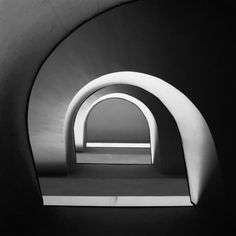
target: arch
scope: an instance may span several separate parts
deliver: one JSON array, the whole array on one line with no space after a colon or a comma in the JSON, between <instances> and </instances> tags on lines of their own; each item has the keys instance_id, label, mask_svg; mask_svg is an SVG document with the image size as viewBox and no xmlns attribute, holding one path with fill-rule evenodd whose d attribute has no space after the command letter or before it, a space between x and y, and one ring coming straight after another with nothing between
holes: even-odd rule
<instances>
[{"instance_id":1,"label":"arch","mask_svg":"<svg viewBox=\"0 0 236 236\"><path fill-rule=\"evenodd\" d=\"M75 163L75 152L73 130L73 125L78 109L82 104L91 94L100 89L108 86L121 84L137 86L156 96L168 109L176 121L181 136L189 184L191 201L195 204L197 204L207 188L214 189L219 182L218 177L215 172L219 173L219 165L216 150L212 136L208 126L202 115L192 102L182 93L176 88L164 81L156 77L142 73L134 72L117 72L104 75L90 82L79 91L72 100L66 114L64 130L66 158L69 163Z\"/></svg>"},{"instance_id":2,"label":"arch","mask_svg":"<svg viewBox=\"0 0 236 236\"><path fill-rule=\"evenodd\" d=\"M107 94L100 94L100 97L98 98L91 95L80 107L77 114L75 121L74 127L76 127L76 133L74 129L74 131L76 150L79 151L83 151L85 147L86 133L86 125L88 117L93 108L99 103L105 100L113 98L118 98L126 100L132 103L137 107L138 107L145 117L148 124L150 137L151 151L151 162L153 165L155 159L159 158L155 155L158 155L159 151L158 150L159 145L158 138L158 130L155 118L154 116L148 107L142 102L136 98L127 94L123 93L109 93Z\"/></svg>"}]
</instances>

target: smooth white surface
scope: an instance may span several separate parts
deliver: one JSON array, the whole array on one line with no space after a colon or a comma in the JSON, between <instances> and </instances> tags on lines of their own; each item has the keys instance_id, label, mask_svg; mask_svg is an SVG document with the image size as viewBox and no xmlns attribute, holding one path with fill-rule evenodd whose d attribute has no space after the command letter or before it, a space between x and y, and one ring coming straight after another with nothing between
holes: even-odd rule
<instances>
[{"instance_id":1,"label":"smooth white surface","mask_svg":"<svg viewBox=\"0 0 236 236\"><path fill-rule=\"evenodd\" d=\"M87 142L86 145L86 147L107 147L128 148L151 148L150 143L109 143L101 142L103 143L97 142Z\"/></svg>"},{"instance_id":2,"label":"smooth white surface","mask_svg":"<svg viewBox=\"0 0 236 236\"><path fill-rule=\"evenodd\" d=\"M181 136L189 184L191 201L195 204L197 204L204 193L210 189L212 193L216 191L219 175L218 176L219 166L217 154L214 142L208 126L202 115L192 102L182 93L176 88L162 80L156 77L142 73L123 71L104 75L90 82L79 91L73 99L68 108L65 119L64 131L66 155L67 157L68 163L76 163L76 159L73 134L74 122L79 106L92 94L99 89L113 85L123 84L124 85L131 85L139 87L156 96L166 107L170 112L175 120Z\"/></svg>"},{"instance_id":3,"label":"smooth white surface","mask_svg":"<svg viewBox=\"0 0 236 236\"><path fill-rule=\"evenodd\" d=\"M132 103L138 107L145 117L149 127L150 140L151 146L151 156L152 164L154 163L154 159L159 157L155 157L159 153L158 150L159 145L158 136L158 130L155 118L154 116L148 107L142 102L134 97L131 96L127 94L121 93L110 93L106 94L101 94L100 98L95 97L95 99L92 94L79 108L78 112L76 116L74 127L74 132L76 151L82 152L84 150L86 142L86 123L89 115L93 108L99 103L105 100L113 98L117 98L126 100Z\"/></svg>"},{"instance_id":4,"label":"smooth white surface","mask_svg":"<svg viewBox=\"0 0 236 236\"><path fill-rule=\"evenodd\" d=\"M158 207L165 206L193 206L190 200L190 196L43 196L43 201L45 206L99 206L104 207L102 206L113 207L144 207L148 206L152 207L154 206Z\"/></svg>"}]
</instances>

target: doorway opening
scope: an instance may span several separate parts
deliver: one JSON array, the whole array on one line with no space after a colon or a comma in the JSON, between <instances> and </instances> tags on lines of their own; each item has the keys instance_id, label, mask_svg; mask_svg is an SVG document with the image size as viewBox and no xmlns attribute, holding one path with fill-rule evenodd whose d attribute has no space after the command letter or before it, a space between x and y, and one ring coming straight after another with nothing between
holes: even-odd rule
<instances>
[{"instance_id":1,"label":"doorway opening","mask_svg":"<svg viewBox=\"0 0 236 236\"><path fill-rule=\"evenodd\" d=\"M81 107L77 115L74 128L77 163L104 164L152 164L150 138L150 132L148 124L150 121L149 113L144 115L141 110L144 105L136 99L128 95L116 93L113 93L108 95L103 96L91 104L85 102ZM81 120L79 116L82 114L82 110L86 112L86 118L84 124L84 141L85 143L83 149L80 148L80 133Z\"/></svg>"}]
</instances>

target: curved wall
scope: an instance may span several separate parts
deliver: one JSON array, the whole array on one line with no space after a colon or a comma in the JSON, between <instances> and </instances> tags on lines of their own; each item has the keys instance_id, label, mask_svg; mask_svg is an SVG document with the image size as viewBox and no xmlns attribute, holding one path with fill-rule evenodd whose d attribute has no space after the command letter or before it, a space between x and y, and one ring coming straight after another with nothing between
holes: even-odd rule
<instances>
[{"instance_id":1,"label":"curved wall","mask_svg":"<svg viewBox=\"0 0 236 236\"><path fill-rule=\"evenodd\" d=\"M35 130L37 139L48 136L48 138L40 140L38 147L45 154L40 158L49 158L44 155L52 155L51 151L59 147L63 147L63 140L61 135L63 131L61 124L64 118L63 115L67 105L72 98L72 94L82 86L100 75L108 72L123 70L131 70L144 71L149 74L153 74L157 73L156 69L161 67L163 61L161 55L161 51L156 51L162 48L163 43L154 48L152 45L158 45L160 34L156 33L154 28L147 26L151 23L150 19L156 19L156 14L150 14L154 10L148 9L150 13L139 26L129 13L129 8L126 9L121 16L116 14L109 17L114 17L115 21L107 20L105 22L103 17L100 18L102 23L109 22L109 27L100 28L98 25L99 20L94 22L87 34L82 31L85 27L77 32L82 36L77 38L75 33L71 35L70 40L65 40L54 52L42 68L34 86L32 94L32 98L30 101L29 114L33 114L33 120L40 124L37 128L29 124L29 127L36 129L41 126L42 130ZM122 27L115 33L113 30L117 28L112 23L117 24L120 19L122 24L130 20L133 24L126 23L127 28L124 32L120 31ZM63 151L58 148L55 157L63 164L64 158ZM44 149L45 145L42 143L51 137L52 132L52 142L50 148ZM60 172L65 171L64 165L57 167ZM174 70L171 69L169 73L173 76L177 76L177 74L172 74ZM46 114L48 115L47 119L41 119ZM143 11L140 7L136 12ZM90 37L95 33L97 37ZM54 168L52 162L50 168ZM168 43L163 45L167 47ZM183 83L182 79L179 84ZM175 79L174 85L177 83ZM43 132L43 136L39 133ZM155 39L158 39L155 44ZM173 52L172 55L177 55ZM183 77L188 79L188 76ZM186 81L185 85L189 84ZM34 150L36 148L32 145Z\"/></svg>"},{"instance_id":2,"label":"curved wall","mask_svg":"<svg viewBox=\"0 0 236 236\"><path fill-rule=\"evenodd\" d=\"M66 0L40 0L36 1L30 0L24 0L18 1L11 0L0 2L0 13L1 17L0 24L0 40L1 44L0 57L0 114L0 132L5 138L1 138L1 159L2 163L0 172L1 174L1 189L4 189L4 193L1 197L2 207L10 209L15 213L20 209L25 211L25 207L38 206L42 204L41 194L28 135L27 121L28 103L32 86L36 75L42 64L47 57L56 45L62 40L76 27L92 17L105 10L118 4L128 2L125 0L108 0L100 1L99 6L97 1L87 0L71 0L69 5Z\"/></svg>"}]
</instances>

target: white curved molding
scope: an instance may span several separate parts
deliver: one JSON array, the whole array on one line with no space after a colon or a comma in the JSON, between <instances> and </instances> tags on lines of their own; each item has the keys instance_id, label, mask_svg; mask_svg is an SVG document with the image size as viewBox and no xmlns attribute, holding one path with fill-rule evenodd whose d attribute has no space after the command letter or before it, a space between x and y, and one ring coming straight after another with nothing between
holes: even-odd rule
<instances>
[{"instance_id":1,"label":"white curved molding","mask_svg":"<svg viewBox=\"0 0 236 236\"><path fill-rule=\"evenodd\" d=\"M145 117L148 124L150 137L151 151L151 155L152 165L154 162L154 158L158 158L155 156L159 153L157 149L158 149L159 145L158 136L158 130L155 118L153 114L147 106L142 102L134 97L124 93L109 93L109 91L108 90L108 94L103 95L102 93L100 97L99 97L91 95L80 107L77 114L75 121L74 128L74 132L76 151L83 152L86 146L86 125L89 114L96 105L105 100L115 98L123 99L132 103L136 106L138 107Z\"/></svg>"},{"instance_id":2,"label":"white curved molding","mask_svg":"<svg viewBox=\"0 0 236 236\"><path fill-rule=\"evenodd\" d=\"M79 104L81 105L91 94L100 89L108 86L120 84L131 85L139 87L154 95L163 103L173 116L177 124L181 136L187 171L191 201L195 204L197 204L204 193L208 188L215 190L218 180L218 174L214 173L219 171L219 165L216 150L212 136L208 126L202 115L192 102L182 93L177 89L163 80L153 76L136 72L117 72L102 76L90 82L79 91L73 99L69 106L66 114L64 131L66 154L68 163L75 163L76 160L73 131L73 126L76 115L78 111Z\"/></svg>"}]
</instances>

